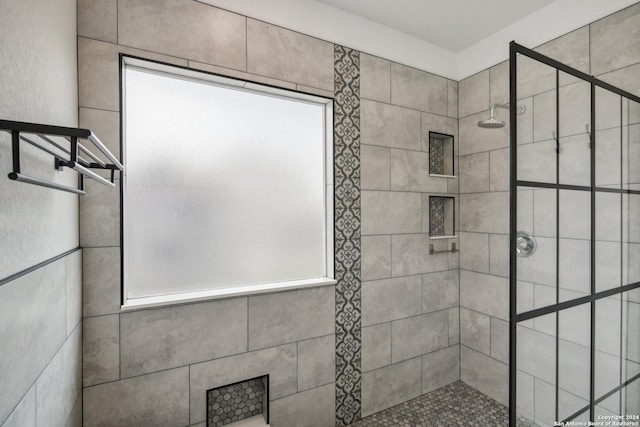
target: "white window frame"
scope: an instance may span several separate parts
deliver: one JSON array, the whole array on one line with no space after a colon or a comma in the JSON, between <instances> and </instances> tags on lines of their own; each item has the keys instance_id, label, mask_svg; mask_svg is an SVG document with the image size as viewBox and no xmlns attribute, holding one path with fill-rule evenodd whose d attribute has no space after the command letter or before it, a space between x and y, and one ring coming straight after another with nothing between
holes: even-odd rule
<instances>
[{"instance_id":1,"label":"white window frame","mask_svg":"<svg viewBox=\"0 0 640 427\"><path fill-rule=\"evenodd\" d=\"M324 106L324 116L325 128L323 137L325 156L323 163L325 172L324 176L325 256L325 266L324 277L311 279L240 285L205 290L135 298L127 298L126 270L127 266L124 217L127 167L122 175L121 191L122 233L121 257L122 263L122 302L121 309L125 311L157 306L180 304L190 302L254 295L314 287L335 285L334 264L334 191L333 172L334 164L333 123L333 99L279 88L163 63L121 54L121 133L122 137L121 152L122 161L126 166L126 83L126 71L131 68L175 78L181 78L254 93L292 100L302 101Z\"/></svg>"}]
</instances>

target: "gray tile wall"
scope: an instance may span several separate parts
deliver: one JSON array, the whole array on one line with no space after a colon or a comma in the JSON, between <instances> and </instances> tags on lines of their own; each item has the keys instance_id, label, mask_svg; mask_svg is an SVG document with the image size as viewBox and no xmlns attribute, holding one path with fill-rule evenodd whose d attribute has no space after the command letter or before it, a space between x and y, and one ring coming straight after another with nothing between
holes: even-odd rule
<instances>
[{"instance_id":1,"label":"gray tile wall","mask_svg":"<svg viewBox=\"0 0 640 427\"><path fill-rule=\"evenodd\" d=\"M0 425L4 427L30 425L62 425L79 426L75 413L81 405L82 345L82 326L80 301L82 252L77 250L71 254L5 284L0 287L0 339L6 351L0 352L0 370L3 374L0 390Z\"/></svg>"},{"instance_id":2,"label":"gray tile wall","mask_svg":"<svg viewBox=\"0 0 640 427\"><path fill-rule=\"evenodd\" d=\"M119 208L115 191L111 202L99 194L81 201L82 244L88 249L84 265L84 407L85 424L123 424L128 413L133 420L144 416L154 398L164 401L176 398L169 406L172 422L194 425L205 421L205 389L271 372L272 422L276 425L296 424L333 425L335 409L335 295L332 287L121 313L119 305ZM360 103L362 208L362 279L363 363L362 406L384 409L400 398L373 392L394 369L406 375L398 384L412 384L403 399L459 379L458 364L437 354L458 353L458 255L428 256L428 195L435 194L458 195L457 179L433 178L428 176L428 131L455 135L457 145L457 82L364 54L360 55ZM88 0L79 0L79 94L82 125L100 127L108 146L118 148L118 52L126 53L277 86L334 96L334 46L330 43L191 1L111 0L98 5ZM185 31L192 19L217 23L200 26L199 32ZM114 409L123 393L134 396L136 402ZM446 241L433 241L439 250L448 247ZM170 380L176 382L176 389L168 389ZM416 343L414 332L425 339ZM186 366L191 375L182 374Z\"/></svg>"},{"instance_id":3,"label":"gray tile wall","mask_svg":"<svg viewBox=\"0 0 640 427\"><path fill-rule=\"evenodd\" d=\"M459 82L460 134L460 307L461 379L486 394L506 404L508 388L507 372L508 366L508 239L509 125L497 130L480 129L475 123L489 115L489 104L508 102L508 63L504 62ZM640 20L640 3L535 48L544 54L638 94L640 90L631 70L640 68L640 38L631 35ZM555 125L555 93L549 91L555 86L555 75L550 68L523 60L518 69L520 104L527 106L526 114L518 117L518 139L520 152L519 179L555 181L555 168L546 153ZM555 298L555 290L548 286L555 284L555 217L548 212L555 211L555 192L526 190L519 193L518 229L526 229L538 236L539 249L535 257L519 260L519 284L519 308L523 310L545 305ZM551 424L554 419L555 367L555 319L543 318L522 325L518 332L523 349L519 355L518 390L518 411L541 425ZM561 299L573 298L588 288L588 278L581 273L588 270L589 257L587 235L589 218L581 222L577 213L585 203L567 193L562 195L561 206ZM569 309L561 315L561 352L560 407L566 414L586 403L583 393L585 385L575 383L575 379L588 379L588 359L584 354L588 340L588 316ZM580 97L589 93L564 74L560 80L563 103L561 135L583 134L586 112L579 109L589 102L580 102ZM620 255L607 247L606 228L614 226L621 213L610 210L620 203L608 203L603 199L598 212L599 218L609 218L599 227L600 283L620 282L618 268L607 273L606 265L620 265ZM620 366L610 349L619 347L620 298L616 308L600 309L599 313L615 313L598 319L613 334L602 333L597 349L599 371ZM584 141L579 135L561 139L565 162L561 161L561 179L568 183L589 185L579 170L581 154L589 155ZM618 399L601 403L602 411L617 411ZM497 117L508 122L508 110L497 110ZM611 385L601 377L595 386L603 389ZM637 390L629 388L628 394L638 399ZM604 253L614 257L604 261Z\"/></svg>"},{"instance_id":4,"label":"gray tile wall","mask_svg":"<svg viewBox=\"0 0 640 427\"><path fill-rule=\"evenodd\" d=\"M479 130L477 121L487 116L490 103L508 101L508 66L504 62L459 83L365 54L360 54L362 233L362 416L394 405L399 397L379 392L392 377L403 398L411 398L460 378L500 401L505 401L506 350L505 327L508 292L508 128L493 131ZM193 349L198 343L187 338L195 326L189 319L205 306L226 305L224 301L124 314L119 311L119 249L117 204L102 205L99 197L82 199L83 246L88 247L84 266L85 368L85 408L95 407L102 398L114 399L124 390L139 397L136 404L113 411L102 411L86 423L117 422L118 416L139 416L149 406L151 389L176 381L178 391L190 384L191 395L175 404L176 423L195 425L204 421L204 396L194 395L194 390L240 380L248 370L255 376L270 368L282 373L280 380L272 379L273 422L284 424L310 417L332 426L335 408L334 365L334 314L325 289L289 292L265 297L240 298L228 303L246 307L228 312L245 331L246 343L227 340L211 348ZM79 0L79 90L81 126L101 126L108 145L118 146L118 51L272 85L333 96L333 44L187 0L174 3L137 0L96 2ZM608 17L592 25L591 44L587 29L580 29L540 47L540 51L586 71L596 69L594 48L611 49L611 29L634 21L638 6L622 11L630 17ZM459 208L460 254L428 255L428 245L433 242L437 250L447 249L447 242L428 239L428 195L454 195ZM160 354L148 360L123 338L121 327L131 321L141 322L133 327L154 330L171 315L181 311L184 321L173 322L184 349L176 350L167 342L154 343ZM456 179L428 177L428 131L455 135ZM625 46L623 66L610 54L597 65L602 77L622 86L633 87L635 39L620 35L619 46ZM532 95L543 92L548 79L543 70L530 79L526 114L518 131L523 142L546 137L533 129L534 101L545 101ZM275 320L269 313L298 304L309 308L317 322ZM192 18L207 19L220 25L201 27L199 34L185 33L182 22ZM269 319L274 329L287 332L270 336L266 327L253 318ZM426 337L418 346L408 338L413 328ZM225 366L226 378L216 378L217 365ZM192 373L200 368L210 373L196 379ZM522 284L530 293L533 307L533 284ZM182 34L163 43L165 34ZM183 376L183 367L188 365L192 375ZM498 118L506 119L506 111L497 110ZM173 391L161 395L163 399L173 398ZM311 397L324 404L311 405ZM622 19L620 25L606 19Z\"/></svg>"},{"instance_id":5,"label":"gray tile wall","mask_svg":"<svg viewBox=\"0 0 640 427\"><path fill-rule=\"evenodd\" d=\"M81 202L81 243L86 249L83 268L83 349L84 425L195 425L206 422L206 390L270 373L271 414L274 425L298 424L299 420L321 420L321 425L333 425L335 410L335 295L333 287L327 287L128 312L120 311L120 211L118 191L104 192L96 185ZM193 1L109 0L102 2L79 0L78 5L78 48L80 125L94 129L113 152L119 153L119 85L118 53L124 53L290 89L333 97L334 48L332 44Z\"/></svg>"},{"instance_id":6,"label":"gray tile wall","mask_svg":"<svg viewBox=\"0 0 640 427\"><path fill-rule=\"evenodd\" d=\"M362 192L362 378L362 416L369 415L443 386L459 379L458 314L459 297L458 254L443 254L429 255L429 244L434 243L438 251L448 248L447 240L429 240L429 195L458 196L458 179L429 177L429 131L454 135L456 172L458 158L457 83L382 59L363 54L361 62Z\"/></svg>"}]
</instances>

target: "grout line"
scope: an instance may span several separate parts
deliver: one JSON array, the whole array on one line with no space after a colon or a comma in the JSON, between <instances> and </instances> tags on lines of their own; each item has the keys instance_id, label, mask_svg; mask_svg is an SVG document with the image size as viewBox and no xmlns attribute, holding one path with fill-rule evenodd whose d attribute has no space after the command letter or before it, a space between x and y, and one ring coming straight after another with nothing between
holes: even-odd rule
<instances>
[{"instance_id":1,"label":"grout line","mask_svg":"<svg viewBox=\"0 0 640 427\"><path fill-rule=\"evenodd\" d=\"M300 392L300 386L299 388L300 380L300 375L299 360L300 356L299 349L299 342L296 342L296 393Z\"/></svg>"},{"instance_id":2,"label":"grout line","mask_svg":"<svg viewBox=\"0 0 640 427\"><path fill-rule=\"evenodd\" d=\"M248 352L250 348L249 343L249 326L250 322L249 305L249 299L247 296L246 301L246 310L247 314L246 327L246 331L247 335L246 340L246 346L247 352Z\"/></svg>"},{"instance_id":3,"label":"grout line","mask_svg":"<svg viewBox=\"0 0 640 427\"><path fill-rule=\"evenodd\" d=\"M249 42L248 41L248 23L249 19L245 16L244 18L245 22L245 72L249 73L248 72L249 68L248 57Z\"/></svg>"},{"instance_id":4,"label":"grout line","mask_svg":"<svg viewBox=\"0 0 640 427\"><path fill-rule=\"evenodd\" d=\"M401 317L383 321L376 323L367 324L366 326L363 326L363 328L367 328L377 326L383 325L388 323L401 321L415 318L427 315L429 315L447 311L453 308L456 308L456 306L450 306L452 307L442 308L434 311L406 316L407 317Z\"/></svg>"},{"instance_id":5,"label":"grout line","mask_svg":"<svg viewBox=\"0 0 640 427\"><path fill-rule=\"evenodd\" d=\"M118 381L123 380L122 375L122 330L121 313L118 313L118 336L119 364L118 368L119 368L118 380L115 381Z\"/></svg>"}]
</instances>

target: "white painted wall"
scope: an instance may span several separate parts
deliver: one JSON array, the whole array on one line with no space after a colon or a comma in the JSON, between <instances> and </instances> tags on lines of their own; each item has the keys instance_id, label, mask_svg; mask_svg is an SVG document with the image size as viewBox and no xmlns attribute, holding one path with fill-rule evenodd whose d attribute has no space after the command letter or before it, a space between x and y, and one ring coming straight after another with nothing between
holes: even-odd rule
<instances>
[{"instance_id":1,"label":"white painted wall","mask_svg":"<svg viewBox=\"0 0 640 427\"><path fill-rule=\"evenodd\" d=\"M0 5L0 16L2 20L0 27L0 119L43 123L56 125L77 126L78 107L77 86L76 0L1 0ZM9 180L7 176L12 169L10 136L3 132L0 136L0 279L78 246L78 196ZM55 173L51 156L36 156L32 154L26 155L23 171L47 179L55 179L70 185L75 183L75 173Z\"/></svg>"}]
</instances>

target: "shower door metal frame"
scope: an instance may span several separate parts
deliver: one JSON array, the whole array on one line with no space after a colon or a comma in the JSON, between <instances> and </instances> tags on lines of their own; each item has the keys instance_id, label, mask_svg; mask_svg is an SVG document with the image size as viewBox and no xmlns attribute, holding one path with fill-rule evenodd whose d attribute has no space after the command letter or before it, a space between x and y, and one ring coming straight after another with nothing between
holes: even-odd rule
<instances>
[{"instance_id":1,"label":"shower door metal frame","mask_svg":"<svg viewBox=\"0 0 640 427\"><path fill-rule=\"evenodd\" d=\"M590 421L594 421L594 409L597 404L634 381L640 379L639 373L597 399L595 395L595 316L596 300L633 290L640 287L640 281L596 293L595 259L596 241L595 205L597 192L640 195L638 190L597 187L595 179L596 109L595 103L596 86L640 104L639 97L516 43L512 41L510 45L509 67L510 73L510 204L510 263L509 274L510 286L509 309L510 316L509 327L509 425L515 427L517 418L516 378L517 374L517 326L520 322L556 312L556 323L560 311L590 302L590 403L566 419L557 421L567 421L589 410ZM521 313L517 312L517 258L516 249L517 219L517 190L519 186L550 189L561 190L587 191L591 194L590 207L591 214L590 221L590 294L583 297L562 302L557 299L555 304ZM556 76L556 89L558 94L559 72L567 73L589 83L591 95L590 104L590 186L585 186L560 184L558 178L555 184L529 181L518 181L517 176L517 108L513 108L517 103L517 54L523 55L554 68ZM556 395L555 400L557 417L558 397L558 358L559 350L556 344L555 354L556 366ZM556 145L559 140L559 108L556 108ZM556 269L560 252L556 251ZM556 155L556 166L560 156ZM560 101L556 95L556 104ZM559 334L556 330L556 341ZM556 174L560 173L557 166ZM559 291L558 285L555 292Z\"/></svg>"}]
</instances>

